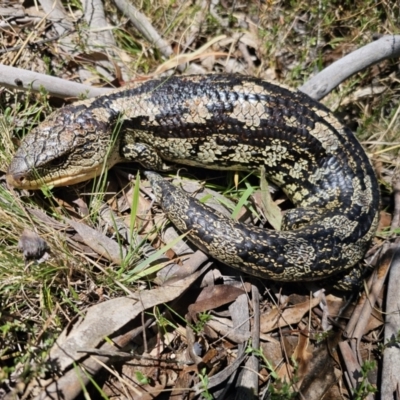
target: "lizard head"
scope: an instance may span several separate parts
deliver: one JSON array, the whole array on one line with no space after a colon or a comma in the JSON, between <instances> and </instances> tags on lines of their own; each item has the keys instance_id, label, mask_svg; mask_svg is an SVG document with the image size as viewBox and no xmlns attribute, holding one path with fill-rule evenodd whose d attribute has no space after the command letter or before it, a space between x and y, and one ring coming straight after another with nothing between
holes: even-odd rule
<instances>
[{"instance_id":1,"label":"lizard head","mask_svg":"<svg viewBox=\"0 0 400 400\"><path fill-rule=\"evenodd\" d=\"M111 118L103 110L102 114L98 109L89 109L83 104L76 104L59 109L51 115L25 137L11 162L7 172L7 182L14 187L35 190L45 185L56 186L70 185L87 180L99 175L104 171L120 161L118 147L113 139L112 128L110 124Z\"/></svg>"}]
</instances>

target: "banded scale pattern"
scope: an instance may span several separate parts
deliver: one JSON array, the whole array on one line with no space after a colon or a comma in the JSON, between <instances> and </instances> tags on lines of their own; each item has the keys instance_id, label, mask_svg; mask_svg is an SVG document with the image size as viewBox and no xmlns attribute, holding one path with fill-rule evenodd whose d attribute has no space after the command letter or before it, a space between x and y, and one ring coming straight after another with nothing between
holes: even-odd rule
<instances>
[{"instance_id":1,"label":"banded scale pattern","mask_svg":"<svg viewBox=\"0 0 400 400\"><path fill-rule=\"evenodd\" d=\"M364 150L352 133L324 106L299 92L294 92L258 79L237 75L209 75L174 77L140 82L92 100L86 100L58 110L27 136L15 156L8 170L8 182L14 186L35 189L44 184L59 186L73 184L101 174L104 164L108 168L118 162L137 161L147 169L160 170L168 168L167 163L185 164L214 169L257 170L264 165L268 179L282 188L297 208L285 215L282 231L278 232L243 225L220 216L153 174L148 175L162 205L171 220L180 230L190 232L188 238L221 261L255 275L283 281L320 279L351 269L363 256L377 226L379 199L378 184L372 167Z\"/></svg>"}]
</instances>

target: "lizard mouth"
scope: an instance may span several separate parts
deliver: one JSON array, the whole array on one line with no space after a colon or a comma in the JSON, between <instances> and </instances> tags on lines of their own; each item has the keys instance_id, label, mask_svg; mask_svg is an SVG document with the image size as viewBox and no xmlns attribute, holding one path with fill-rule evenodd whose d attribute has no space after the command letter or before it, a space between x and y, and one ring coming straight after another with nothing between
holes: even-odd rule
<instances>
[{"instance_id":1,"label":"lizard mouth","mask_svg":"<svg viewBox=\"0 0 400 400\"><path fill-rule=\"evenodd\" d=\"M26 161L26 157L17 157L13 159L6 174L6 180L9 185L19 189L36 190L46 186L51 187L67 186L83 182L91 179L103 174L118 162L122 161L117 153L113 153L105 162L101 163L91 161L90 165L83 165L75 162L65 166L60 162L60 158L56 158L58 168L55 169L51 164L46 164L46 166L34 168Z\"/></svg>"},{"instance_id":2,"label":"lizard mouth","mask_svg":"<svg viewBox=\"0 0 400 400\"><path fill-rule=\"evenodd\" d=\"M39 173L37 178L29 179L28 174L24 173L14 173L9 170L6 176L6 180L9 185L20 189L37 190L47 185L48 186L55 187L71 185L86 181L100 175L103 171L102 165L98 167L82 170L78 173L71 175L51 175L39 177Z\"/></svg>"}]
</instances>

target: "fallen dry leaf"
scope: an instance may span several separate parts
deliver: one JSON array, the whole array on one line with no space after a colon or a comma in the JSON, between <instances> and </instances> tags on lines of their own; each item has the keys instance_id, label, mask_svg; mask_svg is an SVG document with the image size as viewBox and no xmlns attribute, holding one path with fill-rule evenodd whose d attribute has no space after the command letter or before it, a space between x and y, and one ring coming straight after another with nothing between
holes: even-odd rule
<instances>
[{"instance_id":1,"label":"fallen dry leaf","mask_svg":"<svg viewBox=\"0 0 400 400\"><path fill-rule=\"evenodd\" d=\"M123 259L127 253L126 249L119 244L115 241L106 236L105 234L94 229L85 224L69 219L65 220L79 233L83 240L85 244L101 256L105 257L108 260L118 265L122 263Z\"/></svg>"},{"instance_id":2,"label":"fallen dry leaf","mask_svg":"<svg viewBox=\"0 0 400 400\"><path fill-rule=\"evenodd\" d=\"M300 385L302 381L308 370L308 367L312 357L312 353L309 349L309 334L308 330L303 330L299 332L298 343L293 354L294 359L295 359L298 366L297 371L298 378L299 380L298 384Z\"/></svg>"},{"instance_id":3,"label":"fallen dry leaf","mask_svg":"<svg viewBox=\"0 0 400 400\"><path fill-rule=\"evenodd\" d=\"M58 365L60 370L63 371L72 366L72 363L77 362L86 356L78 351L84 348L96 348L106 337L110 336L136 317L140 313L145 310L159 304L168 302L173 300L182 294L199 276L204 271L202 270L186 278L170 285L166 285L161 288L150 290L146 290L138 293L137 298L123 297L110 300L96 305L88 309L85 316L79 317L74 324L63 331L53 348L51 349L49 359Z\"/></svg>"},{"instance_id":4,"label":"fallen dry leaf","mask_svg":"<svg viewBox=\"0 0 400 400\"><path fill-rule=\"evenodd\" d=\"M320 301L319 297L317 297L305 302L297 304L291 307L284 310L278 309L277 308L273 309L267 314L261 315L261 332L265 333L281 327L298 323L308 311L318 305Z\"/></svg>"},{"instance_id":5,"label":"fallen dry leaf","mask_svg":"<svg viewBox=\"0 0 400 400\"><path fill-rule=\"evenodd\" d=\"M197 321L197 313L203 312L211 310L234 301L238 296L245 293L244 289L240 289L233 286L227 285L214 285L216 286L208 287L204 288L200 294L197 300L194 304L190 305L188 309L189 315L193 321Z\"/></svg>"}]
</instances>

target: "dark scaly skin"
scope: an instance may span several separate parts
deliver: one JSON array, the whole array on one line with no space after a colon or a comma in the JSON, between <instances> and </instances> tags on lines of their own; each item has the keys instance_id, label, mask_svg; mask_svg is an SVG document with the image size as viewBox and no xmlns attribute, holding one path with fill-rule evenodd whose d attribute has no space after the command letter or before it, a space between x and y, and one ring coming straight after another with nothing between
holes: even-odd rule
<instances>
[{"instance_id":1,"label":"dark scaly skin","mask_svg":"<svg viewBox=\"0 0 400 400\"><path fill-rule=\"evenodd\" d=\"M146 168L160 170L166 161L214 169L257 170L264 166L269 179L282 188L297 208L285 216L283 232L270 231L233 222L211 212L208 208L181 194L179 190L150 174L151 180L165 211L179 229L190 232L189 239L221 261L255 275L282 281L321 279L351 269L363 256L377 227L379 198L378 184L368 157L350 130L345 127L322 105L299 92L293 92L258 79L236 75L210 75L179 77L142 82L95 99L80 102L57 111L26 137L9 168L7 179L13 186L36 189L45 184L58 186L76 183L98 175L102 170L122 161L138 161Z\"/></svg>"}]
</instances>

